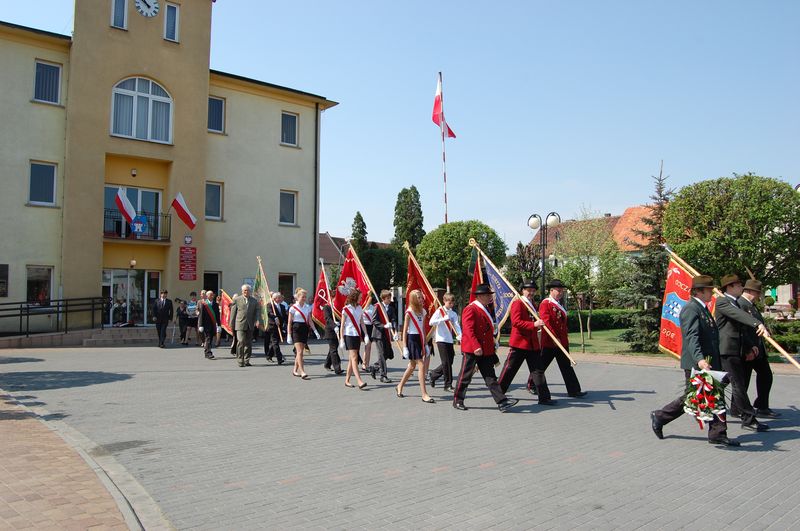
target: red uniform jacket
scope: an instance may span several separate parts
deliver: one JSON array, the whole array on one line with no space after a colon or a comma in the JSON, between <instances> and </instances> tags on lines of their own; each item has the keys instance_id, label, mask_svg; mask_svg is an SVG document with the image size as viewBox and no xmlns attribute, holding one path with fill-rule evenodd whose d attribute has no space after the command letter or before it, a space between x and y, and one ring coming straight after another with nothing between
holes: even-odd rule
<instances>
[{"instance_id":1,"label":"red uniform jacket","mask_svg":"<svg viewBox=\"0 0 800 531\"><path fill-rule=\"evenodd\" d=\"M534 320L525 304L522 300L518 299L512 303L510 310L512 328L509 342L509 346L513 348L529 351L536 351L540 350L540 345L537 332L538 329L534 326Z\"/></svg>"},{"instance_id":2,"label":"red uniform jacket","mask_svg":"<svg viewBox=\"0 0 800 531\"><path fill-rule=\"evenodd\" d=\"M494 330L494 325L486 312L474 303L470 303L464 309L462 313L462 334L461 349L462 353L474 353L476 349L481 348L484 355L492 355L495 353Z\"/></svg>"},{"instance_id":3,"label":"red uniform jacket","mask_svg":"<svg viewBox=\"0 0 800 531\"><path fill-rule=\"evenodd\" d=\"M546 298L541 303L539 309L540 318L544 321L545 325L549 328L567 350L569 350L568 332L567 323L567 317L561 309L555 304ZM557 346L546 331L542 330L541 344L542 348L557 348Z\"/></svg>"}]
</instances>

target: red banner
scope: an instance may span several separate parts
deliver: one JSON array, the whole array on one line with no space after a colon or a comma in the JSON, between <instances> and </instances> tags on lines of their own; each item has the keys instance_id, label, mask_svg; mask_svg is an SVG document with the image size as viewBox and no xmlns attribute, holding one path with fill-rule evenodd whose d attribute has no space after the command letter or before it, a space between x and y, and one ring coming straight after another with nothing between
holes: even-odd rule
<instances>
[{"instance_id":1,"label":"red banner","mask_svg":"<svg viewBox=\"0 0 800 531\"><path fill-rule=\"evenodd\" d=\"M221 294L220 309L220 318L221 322L220 325L228 334L233 335L233 331L231 329L229 325L230 319L230 306L232 302L232 298L223 290L220 290Z\"/></svg>"},{"instance_id":2,"label":"red banner","mask_svg":"<svg viewBox=\"0 0 800 531\"><path fill-rule=\"evenodd\" d=\"M312 305L312 318L317 324L323 328L325 327L325 318L323 310L323 307L329 304L329 300L330 294L325 275L324 269L321 268L318 282L316 288Z\"/></svg>"},{"instance_id":3,"label":"red banner","mask_svg":"<svg viewBox=\"0 0 800 531\"><path fill-rule=\"evenodd\" d=\"M345 305L346 298L353 288L358 288L361 293L360 306L366 306L370 294L369 283L367 282L366 275L359 266L352 249L349 249L337 284L333 299L333 307L338 316L340 314Z\"/></svg>"},{"instance_id":4,"label":"red banner","mask_svg":"<svg viewBox=\"0 0 800 531\"><path fill-rule=\"evenodd\" d=\"M436 296L425 276L415 259L409 254L405 306L410 309L409 300L409 295L414 290L420 290L424 297L424 307L428 313L424 323L425 328L424 332L427 338L430 331L429 321L430 317L437 307Z\"/></svg>"},{"instance_id":5,"label":"red banner","mask_svg":"<svg viewBox=\"0 0 800 531\"><path fill-rule=\"evenodd\" d=\"M662 309L659 344L661 350L680 358L682 343L680 324L680 312L690 298L690 292L692 281L692 275L671 259L668 269Z\"/></svg>"}]
</instances>

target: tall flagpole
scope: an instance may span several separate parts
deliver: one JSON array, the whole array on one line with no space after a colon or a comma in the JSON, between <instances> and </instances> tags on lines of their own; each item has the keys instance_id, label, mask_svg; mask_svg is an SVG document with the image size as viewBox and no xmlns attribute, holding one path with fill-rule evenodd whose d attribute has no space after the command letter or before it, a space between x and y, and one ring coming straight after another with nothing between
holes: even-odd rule
<instances>
[{"instance_id":1,"label":"tall flagpole","mask_svg":"<svg viewBox=\"0 0 800 531\"><path fill-rule=\"evenodd\" d=\"M446 134L445 129L446 123L444 117L443 88L442 77L442 73L439 71L439 82L442 87L440 97L441 101L440 126L442 149L442 168L443 180L444 202L444 223L448 224L448 211L447 188L446 159ZM446 287L448 294L450 291L450 282L449 277L446 280Z\"/></svg>"}]
</instances>

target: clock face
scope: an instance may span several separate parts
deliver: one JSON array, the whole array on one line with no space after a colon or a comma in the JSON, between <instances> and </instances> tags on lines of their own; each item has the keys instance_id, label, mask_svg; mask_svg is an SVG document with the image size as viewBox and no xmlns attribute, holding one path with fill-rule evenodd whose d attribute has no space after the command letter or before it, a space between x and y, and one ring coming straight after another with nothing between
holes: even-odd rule
<instances>
[{"instance_id":1,"label":"clock face","mask_svg":"<svg viewBox=\"0 0 800 531\"><path fill-rule=\"evenodd\" d=\"M159 5L158 0L135 0L135 6L137 10L142 16L149 17L153 17L157 15L159 11Z\"/></svg>"}]
</instances>

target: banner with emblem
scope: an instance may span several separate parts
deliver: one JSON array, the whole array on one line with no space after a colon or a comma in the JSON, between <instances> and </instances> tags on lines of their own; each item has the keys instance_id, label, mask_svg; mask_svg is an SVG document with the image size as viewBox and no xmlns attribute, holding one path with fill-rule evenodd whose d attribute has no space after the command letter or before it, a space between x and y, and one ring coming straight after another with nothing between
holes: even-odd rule
<instances>
[{"instance_id":1,"label":"banner with emblem","mask_svg":"<svg viewBox=\"0 0 800 531\"><path fill-rule=\"evenodd\" d=\"M363 307L367 305L371 291L369 282L352 248L350 248L346 256L336 288L333 298L333 308L337 316L340 316L346 302L346 298L354 288L358 288L361 293L360 305Z\"/></svg>"},{"instance_id":2,"label":"banner with emblem","mask_svg":"<svg viewBox=\"0 0 800 531\"><path fill-rule=\"evenodd\" d=\"M486 281L491 287L494 292L494 310L498 335L501 328L509 315L511 305L516 297L516 291L508 283L502 275L494 268L494 264L487 260L484 260L485 274Z\"/></svg>"},{"instance_id":3,"label":"banner with emblem","mask_svg":"<svg viewBox=\"0 0 800 531\"><path fill-rule=\"evenodd\" d=\"M230 307L232 303L232 299L224 290L220 290L221 301L220 302L220 314L221 326L228 334L233 335L233 332L230 326Z\"/></svg>"},{"instance_id":4,"label":"banner with emblem","mask_svg":"<svg viewBox=\"0 0 800 531\"><path fill-rule=\"evenodd\" d=\"M324 267L323 264L320 270L320 274L316 288L312 305L312 318L316 324L325 329L325 319L323 307L329 304L330 298L330 294Z\"/></svg>"},{"instance_id":5,"label":"banner with emblem","mask_svg":"<svg viewBox=\"0 0 800 531\"><path fill-rule=\"evenodd\" d=\"M691 297L690 291L693 276L673 259L669 263L662 307L662 312L660 324L659 349L680 359L682 344L682 338L680 324L680 312Z\"/></svg>"}]
</instances>

